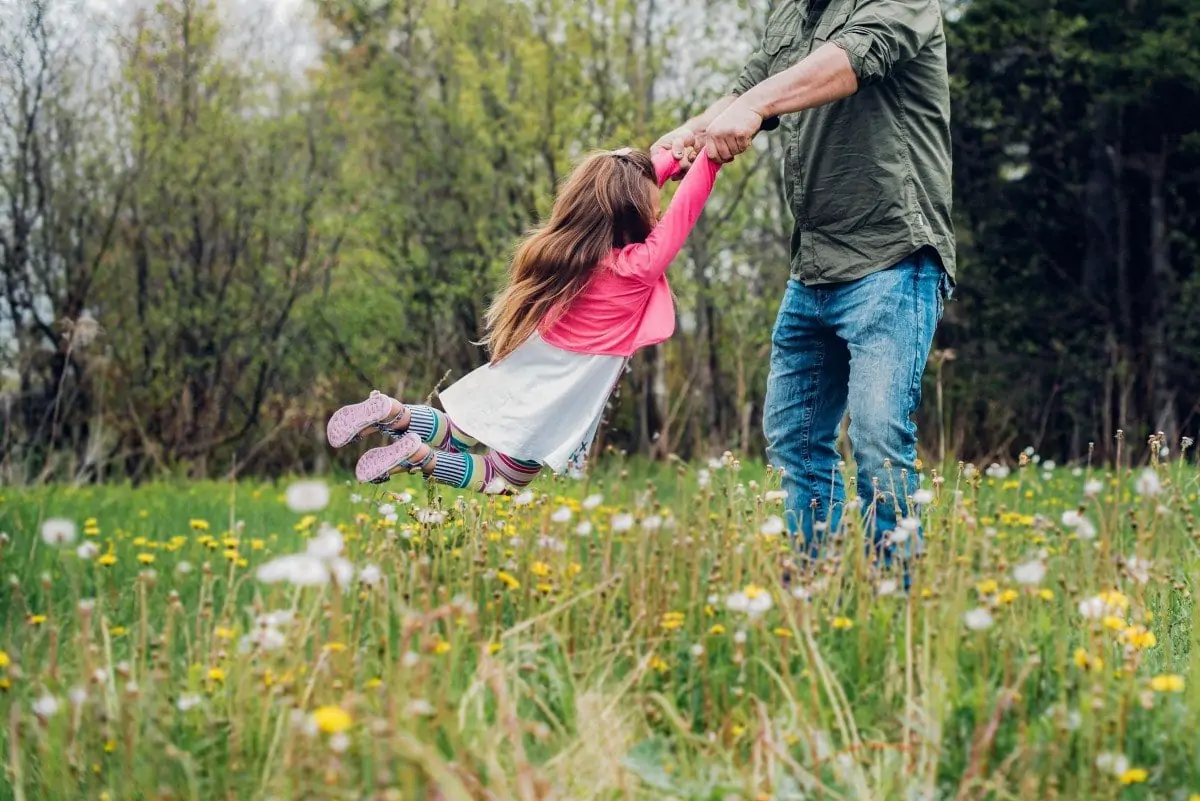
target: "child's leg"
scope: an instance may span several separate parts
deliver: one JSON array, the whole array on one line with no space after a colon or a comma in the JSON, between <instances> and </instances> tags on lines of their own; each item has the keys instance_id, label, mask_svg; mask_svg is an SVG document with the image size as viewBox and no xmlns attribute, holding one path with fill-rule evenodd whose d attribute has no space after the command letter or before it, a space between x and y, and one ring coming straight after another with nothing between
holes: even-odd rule
<instances>
[{"instance_id":1,"label":"child's leg","mask_svg":"<svg viewBox=\"0 0 1200 801\"><path fill-rule=\"evenodd\" d=\"M442 484L483 493L497 479L502 480L506 488L523 488L534 480L542 468L539 464L517 460L495 452L483 456L467 453L434 450L427 444L419 441L415 431L410 431L393 445L368 451L360 460L356 472L360 480L370 482L382 481L395 472L421 467L423 473Z\"/></svg>"},{"instance_id":2,"label":"child's leg","mask_svg":"<svg viewBox=\"0 0 1200 801\"><path fill-rule=\"evenodd\" d=\"M453 424L449 417L442 412L424 405L402 405L402 411L394 423L389 426L390 431L398 433L410 431L420 437L422 441L440 450L464 453L479 443Z\"/></svg>"}]
</instances>

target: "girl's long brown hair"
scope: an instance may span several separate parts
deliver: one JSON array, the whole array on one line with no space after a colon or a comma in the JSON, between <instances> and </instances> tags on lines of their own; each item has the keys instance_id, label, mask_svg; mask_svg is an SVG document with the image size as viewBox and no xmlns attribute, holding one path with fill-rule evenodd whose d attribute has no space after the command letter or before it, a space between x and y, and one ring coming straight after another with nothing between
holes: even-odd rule
<instances>
[{"instance_id":1,"label":"girl's long brown hair","mask_svg":"<svg viewBox=\"0 0 1200 801\"><path fill-rule=\"evenodd\" d=\"M558 194L549 219L529 233L519 245L511 261L507 284L487 311L485 344L489 347L493 364L506 357L536 332L543 321L562 313L587 285L595 268L616 248L645 241L655 224L654 192L656 187L655 172L649 156L640 150L590 155L566 180Z\"/></svg>"}]
</instances>

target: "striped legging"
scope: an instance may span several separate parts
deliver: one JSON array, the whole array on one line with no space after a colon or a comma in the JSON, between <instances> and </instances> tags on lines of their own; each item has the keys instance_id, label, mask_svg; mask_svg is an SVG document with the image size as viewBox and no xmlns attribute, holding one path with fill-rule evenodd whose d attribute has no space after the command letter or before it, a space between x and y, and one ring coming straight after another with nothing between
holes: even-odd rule
<instances>
[{"instance_id":1,"label":"striped legging","mask_svg":"<svg viewBox=\"0 0 1200 801\"><path fill-rule=\"evenodd\" d=\"M438 451L432 473L433 479L450 486L479 492L494 491L500 480L506 488L523 488L532 482L540 472L542 464L512 458L493 449L482 456L469 451L480 443L457 427L446 414L430 407L419 405L405 405L411 416L407 429Z\"/></svg>"}]
</instances>

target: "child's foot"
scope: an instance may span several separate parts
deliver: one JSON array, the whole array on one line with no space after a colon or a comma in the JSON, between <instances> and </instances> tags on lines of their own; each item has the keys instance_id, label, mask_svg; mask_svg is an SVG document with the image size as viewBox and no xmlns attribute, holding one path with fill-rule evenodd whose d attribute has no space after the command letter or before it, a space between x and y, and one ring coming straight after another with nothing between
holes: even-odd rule
<instances>
[{"instance_id":1,"label":"child's foot","mask_svg":"<svg viewBox=\"0 0 1200 801\"><path fill-rule=\"evenodd\" d=\"M387 480L394 472L411 470L425 467L433 456L433 451L413 433L406 433L390 445L369 450L359 460L356 466L356 477L362 483L381 483Z\"/></svg>"},{"instance_id":2,"label":"child's foot","mask_svg":"<svg viewBox=\"0 0 1200 801\"><path fill-rule=\"evenodd\" d=\"M403 405L391 398L373 391L371 396L365 401L343 407L333 414L327 424L327 440L332 447L340 448L354 441L372 427L383 428L404 413Z\"/></svg>"}]
</instances>

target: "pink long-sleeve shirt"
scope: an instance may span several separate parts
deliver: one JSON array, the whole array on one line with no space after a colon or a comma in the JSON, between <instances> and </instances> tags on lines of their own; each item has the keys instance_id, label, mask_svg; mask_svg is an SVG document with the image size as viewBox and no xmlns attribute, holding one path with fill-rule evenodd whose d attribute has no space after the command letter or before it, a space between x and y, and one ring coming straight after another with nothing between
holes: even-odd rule
<instances>
[{"instance_id":1,"label":"pink long-sleeve shirt","mask_svg":"<svg viewBox=\"0 0 1200 801\"><path fill-rule=\"evenodd\" d=\"M598 267L586 288L553 322L540 328L540 334L547 343L564 350L594 355L631 356L640 348L666 341L674 332L675 318L673 298L665 273L692 230L712 190L720 166L701 153L683 179L667 211L644 242L613 250L608 259ZM668 150L660 150L653 160L660 187L680 170L679 163Z\"/></svg>"}]
</instances>

